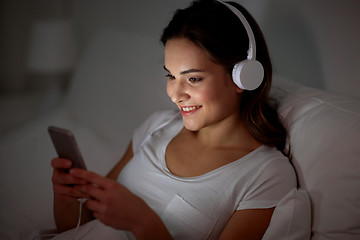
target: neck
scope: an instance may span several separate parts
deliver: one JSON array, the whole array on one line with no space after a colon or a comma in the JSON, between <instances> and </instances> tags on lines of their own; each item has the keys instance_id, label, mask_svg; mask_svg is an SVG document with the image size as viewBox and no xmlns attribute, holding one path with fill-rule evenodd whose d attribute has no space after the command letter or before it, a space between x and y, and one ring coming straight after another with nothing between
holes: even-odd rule
<instances>
[{"instance_id":1,"label":"neck","mask_svg":"<svg viewBox=\"0 0 360 240\"><path fill-rule=\"evenodd\" d=\"M259 146L260 144L253 138L245 127L239 115L235 115L227 118L214 125L208 126L192 133L192 134L199 142L205 146L214 147L226 147L230 148L235 147L239 147L239 145L244 146L244 144L249 144Z\"/></svg>"}]
</instances>

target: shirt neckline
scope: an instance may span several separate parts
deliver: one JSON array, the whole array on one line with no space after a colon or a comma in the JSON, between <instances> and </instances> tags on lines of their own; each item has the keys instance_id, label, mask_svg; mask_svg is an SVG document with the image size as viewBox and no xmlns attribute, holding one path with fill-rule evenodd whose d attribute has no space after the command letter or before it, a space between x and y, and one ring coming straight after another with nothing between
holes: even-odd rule
<instances>
[{"instance_id":1,"label":"shirt neckline","mask_svg":"<svg viewBox=\"0 0 360 240\"><path fill-rule=\"evenodd\" d=\"M169 127L176 129L174 131L173 129L171 136L166 139L162 145L160 153L160 159L159 159L162 170L165 174L172 178L182 181L199 181L216 174L220 172L224 169L231 167L251 157L258 152L262 151L263 148L267 146L263 145L262 145L257 148L246 155L238 159L224 165L220 167L205 173L197 176L187 177L183 177L173 174L168 168L166 163L165 154L168 145L175 136L181 131L184 126L182 121L180 118L174 125Z\"/></svg>"}]
</instances>

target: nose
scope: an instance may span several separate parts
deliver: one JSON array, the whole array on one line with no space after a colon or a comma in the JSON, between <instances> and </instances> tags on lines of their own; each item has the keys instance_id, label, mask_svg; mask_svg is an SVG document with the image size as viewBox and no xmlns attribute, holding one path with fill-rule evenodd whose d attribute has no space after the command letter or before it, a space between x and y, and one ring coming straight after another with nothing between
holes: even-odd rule
<instances>
[{"instance_id":1,"label":"nose","mask_svg":"<svg viewBox=\"0 0 360 240\"><path fill-rule=\"evenodd\" d=\"M185 87L183 82L176 80L174 80L167 83L167 92L172 101L177 104L182 102L186 100L190 97L187 91L186 86Z\"/></svg>"}]
</instances>

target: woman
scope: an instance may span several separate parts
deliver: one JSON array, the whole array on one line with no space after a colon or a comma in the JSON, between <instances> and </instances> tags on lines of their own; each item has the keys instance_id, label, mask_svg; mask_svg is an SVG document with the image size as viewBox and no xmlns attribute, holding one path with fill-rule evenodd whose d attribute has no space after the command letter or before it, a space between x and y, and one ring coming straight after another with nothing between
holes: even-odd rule
<instances>
[{"instance_id":1,"label":"woman","mask_svg":"<svg viewBox=\"0 0 360 240\"><path fill-rule=\"evenodd\" d=\"M285 147L286 131L279 121L276 111L269 103L268 94L271 83L272 68L268 52L261 31L254 20L245 9L234 3L230 3L241 11L249 23L255 36L257 51L256 59L261 63L264 69L264 79L259 87L251 91L242 89L233 82L232 71L234 65L248 57L249 38L242 22L230 9L221 2L208 0L200 0L183 10L178 10L164 31L161 40L165 47L165 69L167 73L167 93L180 110L156 112L141 126L136 130L124 156L105 178L89 171L78 169L69 170L71 164L70 160L57 158L52 161L53 168L54 212L57 227L60 232L76 227L79 208L78 198L88 198L82 216L82 223L88 222L95 218L103 224L119 230L126 230L128 238L145 239L261 239L268 226L276 204L288 192L296 186L296 177L288 159L280 152Z\"/></svg>"}]
</instances>

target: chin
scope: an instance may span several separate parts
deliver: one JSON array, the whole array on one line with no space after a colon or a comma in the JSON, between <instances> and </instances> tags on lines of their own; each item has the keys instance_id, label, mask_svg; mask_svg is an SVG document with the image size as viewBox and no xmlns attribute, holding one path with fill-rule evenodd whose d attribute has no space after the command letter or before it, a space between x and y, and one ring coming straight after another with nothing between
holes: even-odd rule
<instances>
[{"instance_id":1,"label":"chin","mask_svg":"<svg viewBox=\"0 0 360 240\"><path fill-rule=\"evenodd\" d=\"M200 129L189 127L188 127L184 125L184 128L187 130L194 132L199 130Z\"/></svg>"},{"instance_id":2,"label":"chin","mask_svg":"<svg viewBox=\"0 0 360 240\"><path fill-rule=\"evenodd\" d=\"M183 120L184 126L184 128L190 131L197 131L201 129L201 126L198 124L191 122L191 123L184 121Z\"/></svg>"}]
</instances>

